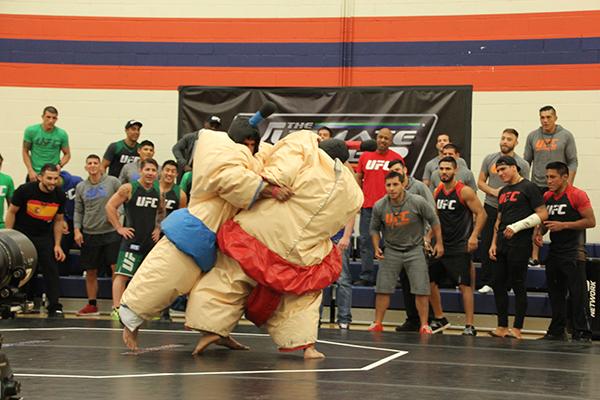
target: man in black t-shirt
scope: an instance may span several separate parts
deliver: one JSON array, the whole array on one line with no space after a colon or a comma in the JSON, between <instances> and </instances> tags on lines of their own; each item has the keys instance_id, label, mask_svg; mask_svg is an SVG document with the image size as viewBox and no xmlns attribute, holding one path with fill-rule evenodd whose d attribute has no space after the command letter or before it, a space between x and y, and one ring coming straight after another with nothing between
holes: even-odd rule
<instances>
[{"instance_id":1,"label":"man in black t-shirt","mask_svg":"<svg viewBox=\"0 0 600 400\"><path fill-rule=\"evenodd\" d=\"M481 203L473 189L456 179L457 163L454 157L445 157L440 160L437 173L441 182L434 192L435 205L442 229L444 256L430 264L429 270L432 294L430 301L434 314L434 318L430 324L434 332L442 330L449 326L448 320L444 317L438 285L442 282L444 276L448 276L454 284L458 285L462 295L465 318L465 328L462 335L471 336L476 336L477 332L474 326L474 300L472 282L472 276L474 272L472 268L471 253L477 249L478 243L478 237L486 220L486 214Z\"/></svg>"},{"instance_id":2,"label":"man in black t-shirt","mask_svg":"<svg viewBox=\"0 0 600 400\"><path fill-rule=\"evenodd\" d=\"M63 317L62 306L59 302L59 278L57 261L63 261L66 257L61 247L64 207L66 200L65 194L57 187L59 182L59 171L57 166L53 164L45 164L42 168L37 182L32 182L21 185L14 193L6 218L6 228L17 230L26 235L35 246L38 256L38 271L42 272L45 281L48 300L48 317Z\"/></svg>"},{"instance_id":3,"label":"man in black t-shirt","mask_svg":"<svg viewBox=\"0 0 600 400\"><path fill-rule=\"evenodd\" d=\"M586 274L585 229L594 227L596 223L590 200L584 191L573 186L569 182L569 168L564 162L551 162L546 165L546 179L549 190L544 195L544 199L549 216L548 220L537 230L536 245L542 246L542 233L550 232L550 250L545 264L549 298L552 306L552 320L544 338L550 340L568 340L565 331L567 323L567 292L569 293L573 330L572 340L590 342L592 334L590 325L587 298Z\"/></svg>"},{"instance_id":4,"label":"man in black t-shirt","mask_svg":"<svg viewBox=\"0 0 600 400\"><path fill-rule=\"evenodd\" d=\"M537 186L519 175L519 168L515 159L510 156L500 156L496 162L496 169L499 177L506 185L499 191L498 202L498 214L494 230L494 234L489 251L490 259L496 262L493 286L498 318L498 327L490 333L492 336L520 338L527 306L527 296L525 284L528 266L528 262L532 247L533 228L548 218L548 214L544 205L542 196ZM511 286L515 294L515 318L512 331L508 329L508 295L507 291Z\"/></svg>"},{"instance_id":5,"label":"man in black t-shirt","mask_svg":"<svg viewBox=\"0 0 600 400\"><path fill-rule=\"evenodd\" d=\"M164 202L161 198L159 185L156 180L158 173L158 164L152 157L141 161L141 176L138 180L122 185L117 192L110 198L105 208L108 220L122 238L119 254L113 279L113 310L110 316L115 320L119 320L118 309L122 295L125 290L127 283L133 276L144 259L159 239L160 233L160 223L164 217ZM118 209L123 206L125 213L124 224L119 220Z\"/></svg>"},{"instance_id":6,"label":"man in black t-shirt","mask_svg":"<svg viewBox=\"0 0 600 400\"><path fill-rule=\"evenodd\" d=\"M140 136L140 132L143 125L140 121L134 119L127 121L125 127L125 131L126 135L125 139L111 143L107 148L103 157L102 163L102 167L105 172L108 167L108 175L110 175L118 178L122 169L126 164L136 162L139 158L138 151L139 145L138 140Z\"/></svg>"}]
</instances>

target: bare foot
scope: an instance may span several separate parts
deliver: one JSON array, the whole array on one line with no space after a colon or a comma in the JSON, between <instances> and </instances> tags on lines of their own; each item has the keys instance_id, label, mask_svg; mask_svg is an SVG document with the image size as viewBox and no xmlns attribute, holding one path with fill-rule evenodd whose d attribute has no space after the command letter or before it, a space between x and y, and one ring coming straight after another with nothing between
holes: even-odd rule
<instances>
[{"instance_id":1,"label":"bare foot","mask_svg":"<svg viewBox=\"0 0 600 400\"><path fill-rule=\"evenodd\" d=\"M304 351L304 358L305 360L310 359L321 359L326 358L324 354L316 350L315 346L314 344L307 347Z\"/></svg>"},{"instance_id":2,"label":"bare foot","mask_svg":"<svg viewBox=\"0 0 600 400\"><path fill-rule=\"evenodd\" d=\"M494 337L506 337L509 333L509 332L508 328L502 327L498 327L493 331L489 332L490 335Z\"/></svg>"},{"instance_id":3,"label":"bare foot","mask_svg":"<svg viewBox=\"0 0 600 400\"><path fill-rule=\"evenodd\" d=\"M124 343L127 347L129 349L133 351L137 351L138 349L137 338L138 333L138 329L136 329L132 332L126 327L124 327L123 330L122 338Z\"/></svg>"},{"instance_id":4,"label":"bare foot","mask_svg":"<svg viewBox=\"0 0 600 400\"><path fill-rule=\"evenodd\" d=\"M516 328L512 328L507 335L509 337L515 338L518 339L522 339L521 329Z\"/></svg>"},{"instance_id":5,"label":"bare foot","mask_svg":"<svg viewBox=\"0 0 600 400\"><path fill-rule=\"evenodd\" d=\"M234 350L248 350L251 348L250 347L241 343L229 336L230 337L219 338L219 339L216 343L217 345L226 347L227 348Z\"/></svg>"},{"instance_id":6,"label":"bare foot","mask_svg":"<svg viewBox=\"0 0 600 400\"><path fill-rule=\"evenodd\" d=\"M210 333L205 333L199 340L192 354L194 356L201 354L210 344L217 342L222 338L218 335Z\"/></svg>"}]
</instances>

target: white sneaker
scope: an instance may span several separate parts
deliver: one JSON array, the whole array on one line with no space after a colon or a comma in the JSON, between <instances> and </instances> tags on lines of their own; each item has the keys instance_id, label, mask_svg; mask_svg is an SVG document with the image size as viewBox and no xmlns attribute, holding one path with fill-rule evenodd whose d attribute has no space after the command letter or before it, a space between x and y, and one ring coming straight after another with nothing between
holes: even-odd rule
<instances>
[{"instance_id":1,"label":"white sneaker","mask_svg":"<svg viewBox=\"0 0 600 400\"><path fill-rule=\"evenodd\" d=\"M488 286L489 285L485 285L477 291L479 292L477 293L483 294L487 294L493 292L493 291L492 287Z\"/></svg>"},{"instance_id":2,"label":"white sneaker","mask_svg":"<svg viewBox=\"0 0 600 400\"><path fill-rule=\"evenodd\" d=\"M536 268L540 268L541 266L541 264L539 260L531 258L529 258L528 265L529 267Z\"/></svg>"}]
</instances>

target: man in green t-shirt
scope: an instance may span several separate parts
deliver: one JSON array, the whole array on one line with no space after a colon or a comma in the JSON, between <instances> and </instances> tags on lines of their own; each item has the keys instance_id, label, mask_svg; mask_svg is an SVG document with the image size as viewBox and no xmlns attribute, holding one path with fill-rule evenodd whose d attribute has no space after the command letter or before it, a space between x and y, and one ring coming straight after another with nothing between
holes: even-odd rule
<instances>
[{"instance_id":1,"label":"man in green t-shirt","mask_svg":"<svg viewBox=\"0 0 600 400\"><path fill-rule=\"evenodd\" d=\"M24 134L22 154L24 163L28 172L28 181L37 181L42 166L48 163L58 165L62 168L67 164L71 157L67 132L55 125L58 118L58 112L56 108L52 106L48 106L44 108L42 116L42 123L33 125L26 128ZM63 155L61 159L60 155L62 151Z\"/></svg>"},{"instance_id":2,"label":"man in green t-shirt","mask_svg":"<svg viewBox=\"0 0 600 400\"><path fill-rule=\"evenodd\" d=\"M0 229L5 228L4 217L4 201L9 205L14 192L14 183L12 179L9 175L0 172ZM2 155L0 155L0 171L2 167L3 159Z\"/></svg>"}]
</instances>

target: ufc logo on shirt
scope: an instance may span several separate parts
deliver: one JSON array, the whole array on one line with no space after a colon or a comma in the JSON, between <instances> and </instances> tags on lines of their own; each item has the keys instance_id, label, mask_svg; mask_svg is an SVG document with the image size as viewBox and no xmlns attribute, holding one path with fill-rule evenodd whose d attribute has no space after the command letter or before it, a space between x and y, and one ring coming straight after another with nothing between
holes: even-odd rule
<instances>
[{"instance_id":1,"label":"ufc logo on shirt","mask_svg":"<svg viewBox=\"0 0 600 400\"><path fill-rule=\"evenodd\" d=\"M176 205L176 201L174 200L166 200L165 204L165 208L169 210L170 210L174 209Z\"/></svg>"},{"instance_id":2,"label":"ufc logo on shirt","mask_svg":"<svg viewBox=\"0 0 600 400\"><path fill-rule=\"evenodd\" d=\"M565 215L566 213L565 208L568 206L565 204L556 204L552 205L547 205L547 210L549 215Z\"/></svg>"},{"instance_id":3,"label":"ufc logo on shirt","mask_svg":"<svg viewBox=\"0 0 600 400\"><path fill-rule=\"evenodd\" d=\"M507 202L516 202L520 193L520 191L516 191L512 192L507 192L500 195L499 200L499 204L503 204Z\"/></svg>"},{"instance_id":4,"label":"ufc logo on shirt","mask_svg":"<svg viewBox=\"0 0 600 400\"><path fill-rule=\"evenodd\" d=\"M65 194L68 200L74 200L76 196L76 193L75 188L72 188L65 192Z\"/></svg>"},{"instance_id":5,"label":"ufc logo on shirt","mask_svg":"<svg viewBox=\"0 0 600 400\"><path fill-rule=\"evenodd\" d=\"M137 156L125 155L121 155L120 159L118 160L123 164L132 163L136 161L140 158Z\"/></svg>"},{"instance_id":6,"label":"ufc logo on shirt","mask_svg":"<svg viewBox=\"0 0 600 400\"><path fill-rule=\"evenodd\" d=\"M157 208L159 199L157 198L147 197L141 196L137 198L136 202L136 206L140 207L144 207L149 208L147 207L153 208Z\"/></svg>"},{"instance_id":7,"label":"ufc logo on shirt","mask_svg":"<svg viewBox=\"0 0 600 400\"><path fill-rule=\"evenodd\" d=\"M365 166L366 171L367 170L377 170L382 169L387 171L388 170L388 165L389 161L383 160L368 160Z\"/></svg>"},{"instance_id":8,"label":"ufc logo on shirt","mask_svg":"<svg viewBox=\"0 0 600 400\"><path fill-rule=\"evenodd\" d=\"M443 209L450 210L455 210L456 208L456 200L441 199L437 199L437 209L440 210L445 210Z\"/></svg>"}]
</instances>

